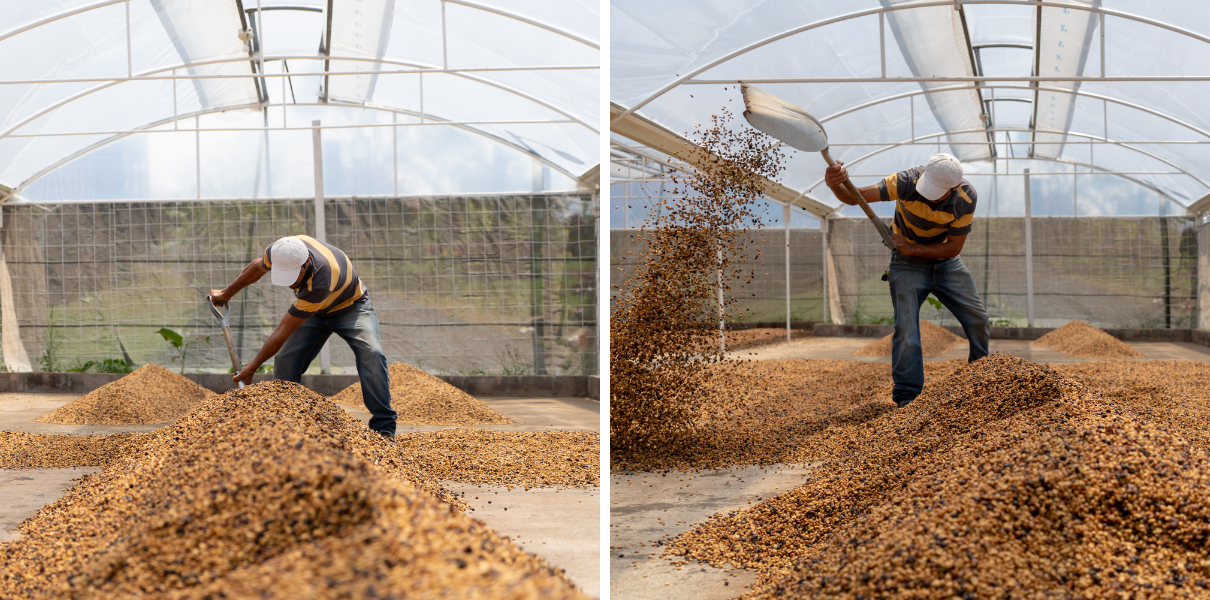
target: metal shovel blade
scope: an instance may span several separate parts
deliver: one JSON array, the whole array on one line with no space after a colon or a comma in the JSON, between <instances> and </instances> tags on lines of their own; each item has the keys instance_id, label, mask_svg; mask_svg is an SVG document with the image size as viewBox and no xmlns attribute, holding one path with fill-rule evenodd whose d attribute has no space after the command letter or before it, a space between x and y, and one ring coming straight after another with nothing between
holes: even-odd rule
<instances>
[{"instance_id":1,"label":"metal shovel blade","mask_svg":"<svg viewBox=\"0 0 1210 600\"><path fill-rule=\"evenodd\" d=\"M828 139L823 127L818 120L804 110L769 93L747 84L741 83L741 90L745 107L744 116L752 127L777 139L796 149L807 152L820 152L828 147Z\"/></svg>"}]
</instances>

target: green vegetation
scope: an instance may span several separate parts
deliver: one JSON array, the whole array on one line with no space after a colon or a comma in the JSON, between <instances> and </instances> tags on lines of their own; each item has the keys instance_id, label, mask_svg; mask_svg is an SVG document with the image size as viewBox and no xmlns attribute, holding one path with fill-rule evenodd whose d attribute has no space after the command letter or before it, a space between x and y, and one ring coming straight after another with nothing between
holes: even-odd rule
<instances>
[{"instance_id":1,"label":"green vegetation","mask_svg":"<svg viewBox=\"0 0 1210 600\"><path fill-rule=\"evenodd\" d=\"M209 345L211 336L207 335L203 336L199 335L190 340L186 340L184 336L168 328L162 328L156 332L163 337L177 351L177 356L172 357L172 361L180 360L181 364L180 373L184 373L186 359L189 348L195 343L199 341L203 341Z\"/></svg>"}]
</instances>

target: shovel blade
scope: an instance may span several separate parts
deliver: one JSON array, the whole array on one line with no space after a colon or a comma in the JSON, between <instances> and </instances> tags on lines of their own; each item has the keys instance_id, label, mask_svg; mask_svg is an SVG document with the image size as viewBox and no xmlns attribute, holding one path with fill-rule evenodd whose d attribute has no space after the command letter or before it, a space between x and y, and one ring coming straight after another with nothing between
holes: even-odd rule
<instances>
[{"instance_id":1,"label":"shovel blade","mask_svg":"<svg viewBox=\"0 0 1210 600\"><path fill-rule=\"evenodd\" d=\"M828 147L828 140L822 124L808 112L773 95L748 84L741 83L741 90L745 106L744 116L752 127L775 138L792 147L805 152L820 152Z\"/></svg>"}]
</instances>

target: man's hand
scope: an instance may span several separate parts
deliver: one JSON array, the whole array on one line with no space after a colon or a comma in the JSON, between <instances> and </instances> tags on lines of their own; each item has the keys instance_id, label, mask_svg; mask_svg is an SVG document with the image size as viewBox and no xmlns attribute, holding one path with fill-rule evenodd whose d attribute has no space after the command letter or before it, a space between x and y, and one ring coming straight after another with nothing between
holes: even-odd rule
<instances>
[{"instance_id":1,"label":"man's hand","mask_svg":"<svg viewBox=\"0 0 1210 600\"><path fill-rule=\"evenodd\" d=\"M211 289L209 295L214 304L218 306L222 306L229 302L231 298L225 294L223 289Z\"/></svg>"},{"instance_id":2,"label":"man's hand","mask_svg":"<svg viewBox=\"0 0 1210 600\"><path fill-rule=\"evenodd\" d=\"M896 247L900 254L905 255L912 255L911 248L912 244L906 240L903 234L891 232L891 240L895 243Z\"/></svg>"},{"instance_id":3,"label":"man's hand","mask_svg":"<svg viewBox=\"0 0 1210 600\"><path fill-rule=\"evenodd\" d=\"M244 366L242 370L238 373L234 374L232 380L234 384L242 381L247 385L251 385L252 383L253 376L259 366L252 363Z\"/></svg>"},{"instance_id":4,"label":"man's hand","mask_svg":"<svg viewBox=\"0 0 1210 600\"><path fill-rule=\"evenodd\" d=\"M843 162L837 161L835 164L828 166L826 170L825 181L830 188L842 187L849 178L847 171L843 166Z\"/></svg>"}]
</instances>

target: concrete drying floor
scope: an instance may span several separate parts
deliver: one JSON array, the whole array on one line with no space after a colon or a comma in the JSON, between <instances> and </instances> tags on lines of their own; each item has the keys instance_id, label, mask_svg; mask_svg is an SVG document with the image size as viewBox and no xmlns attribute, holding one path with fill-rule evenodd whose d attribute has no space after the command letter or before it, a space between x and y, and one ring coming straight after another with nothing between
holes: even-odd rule
<instances>
[{"instance_id":1,"label":"concrete drying floor","mask_svg":"<svg viewBox=\"0 0 1210 600\"><path fill-rule=\"evenodd\" d=\"M730 353L733 357L763 360L806 358L845 360L865 362L890 362L890 357L872 357L853 355L854 352L874 342L879 338L836 337L815 337L754 348ZM1145 358L1120 360L1180 360L1202 362L1210 362L1210 347L1189 343L1155 342L1128 342L1130 346L1144 354ZM991 352L1002 352L1037 363L1064 363L1087 362L1105 359L1070 357L1049 348L1024 340L1000 340L992 339L990 345ZM950 351L942 355L925 357L925 361L937 361L955 358L967 358L969 350L966 340L960 340Z\"/></svg>"},{"instance_id":2,"label":"concrete drying floor","mask_svg":"<svg viewBox=\"0 0 1210 600\"><path fill-rule=\"evenodd\" d=\"M743 508L801 485L809 472L808 468L774 465L765 467L749 467L720 471L611 474L609 545L610 588L612 597L640 600L669 599L721 600L741 595L755 580L755 574L749 571L720 569L695 561L678 568L662 556L662 541L686 531L715 514Z\"/></svg>"},{"instance_id":3,"label":"concrete drying floor","mask_svg":"<svg viewBox=\"0 0 1210 600\"><path fill-rule=\"evenodd\" d=\"M472 515L554 566L565 570L569 578L590 596L600 598L600 488L579 489L555 488L526 490L443 482L452 491L467 492L466 500L475 510ZM22 470L0 469L0 543L21 537L14 529L43 506L57 499L83 474L97 472L97 468ZM501 431L569 430L600 431L600 402L585 398L536 398L480 397L489 406L517 422L511 425L486 425L479 428ZM20 431L38 433L80 434L155 430L163 425L81 426L38 423L35 419L79 397L75 395L0 393L0 431ZM370 414L363 408L337 404L351 415L367 422ZM430 431L448 428L398 424L397 431Z\"/></svg>"}]
</instances>

